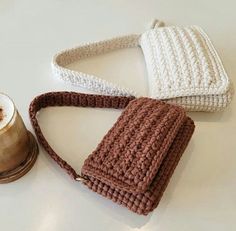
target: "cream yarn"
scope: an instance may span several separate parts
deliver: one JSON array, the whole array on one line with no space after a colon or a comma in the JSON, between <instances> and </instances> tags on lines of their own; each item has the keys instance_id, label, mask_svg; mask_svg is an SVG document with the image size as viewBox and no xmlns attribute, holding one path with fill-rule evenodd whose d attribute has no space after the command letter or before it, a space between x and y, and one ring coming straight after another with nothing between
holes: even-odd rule
<instances>
[{"instance_id":1,"label":"cream yarn","mask_svg":"<svg viewBox=\"0 0 236 231\"><path fill-rule=\"evenodd\" d=\"M81 72L74 71L66 68L67 65L76 61L96 55L107 53L111 51L126 48L139 46L139 35L129 35L127 36L119 37L99 42L90 43L74 48L63 51L58 54L54 56L52 64L52 70L55 76L59 77L61 79L74 85L77 85L96 92L107 95L128 96L133 95L137 96L137 94L133 91L109 82L98 77Z\"/></svg>"},{"instance_id":2,"label":"cream yarn","mask_svg":"<svg viewBox=\"0 0 236 231\"><path fill-rule=\"evenodd\" d=\"M162 27L161 21L155 21L152 28L140 35L129 35L99 42L91 43L67 50L61 52L53 57L52 67L54 75L59 77L63 80L96 92L107 95L129 96L131 95L138 96L138 94L131 90L104 80L95 76L67 69L67 65L81 59L119 49L131 47L139 47L142 49L148 72L150 97L181 105L190 111L218 111L223 109L230 103L233 93L232 87L229 79L224 69L221 61L214 47L208 37L202 29L196 26L184 27Z\"/></svg>"}]
</instances>

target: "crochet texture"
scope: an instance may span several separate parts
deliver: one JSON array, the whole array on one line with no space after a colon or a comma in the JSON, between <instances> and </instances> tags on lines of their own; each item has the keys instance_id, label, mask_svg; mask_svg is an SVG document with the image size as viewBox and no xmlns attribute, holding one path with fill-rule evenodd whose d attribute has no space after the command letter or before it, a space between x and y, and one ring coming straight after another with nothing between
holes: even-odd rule
<instances>
[{"instance_id":1,"label":"crochet texture","mask_svg":"<svg viewBox=\"0 0 236 231\"><path fill-rule=\"evenodd\" d=\"M149 92L149 96L156 99L162 99L168 102L180 105L190 111L219 111L226 107L232 99L233 91L230 81L224 69L221 61L214 47L208 37L202 29L196 26L186 27L160 27L156 24L153 29L147 31L140 35L133 35L125 36L99 42L91 43L63 51L56 55L53 60L52 65L53 73L65 81L105 95L130 96L139 96L134 91L109 82L95 76L71 70L66 67L69 64L84 58L105 53L119 49L130 47L141 47L143 52L148 72Z\"/></svg>"},{"instance_id":2,"label":"crochet texture","mask_svg":"<svg viewBox=\"0 0 236 231\"><path fill-rule=\"evenodd\" d=\"M194 130L194 124L192 120L186 116L183 109L157 100L146 98L133 99L132 97L118 97L95 95L89 95L65 92L57 92L53 93L47 93L35 98L30 105L30 118L39 142L53 159L75 180L80 180L92 190L112 200L117 203L125 206L134 212L145 215L156 208L161 198L173 172L191 137ZM80 175L52 149L43 135L38 123L36 115L39 110L49 106L70 106L120 108L125 108L118 120L105 136L93 153L86 159L82 169L82 175Z\"/></svg>"}]
</instances>

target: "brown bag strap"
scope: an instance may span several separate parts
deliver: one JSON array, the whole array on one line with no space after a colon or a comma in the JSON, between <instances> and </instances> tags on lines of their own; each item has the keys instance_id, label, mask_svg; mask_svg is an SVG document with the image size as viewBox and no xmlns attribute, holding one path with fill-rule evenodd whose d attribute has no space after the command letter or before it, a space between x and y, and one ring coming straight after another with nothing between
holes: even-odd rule
<instances>
[{"instance_id":1,"label":"brown bag strap","mask_svg":"<svg viewBox=\"0 0 236 231\"><path fill-rule=\"evenodd\" d=\"M57 164L62 168L74 179L78 181L84 180L84 178L73 169L71 165L70 165L57 154L52 148L47 141L43 134L38 122L37 117L37 113L40 109L53 106L65 106L86 107L109 108L122 109L126 107L130 101L134 99L134 97L113 96L97 95L85 94L73 92L50 92L37 96L31 103L29 109L29 114L31 122L38 140L38 141L46 151Z\"/></svg>"}]
</instances>

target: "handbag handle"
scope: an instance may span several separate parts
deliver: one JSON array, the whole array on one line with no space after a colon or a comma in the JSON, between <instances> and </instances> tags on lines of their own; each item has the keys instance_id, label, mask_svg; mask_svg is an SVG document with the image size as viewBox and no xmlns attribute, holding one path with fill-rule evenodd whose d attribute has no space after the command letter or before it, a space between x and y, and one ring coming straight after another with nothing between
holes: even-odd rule
<instances>
[{"instance_id":1,"label":"handbag handle","mask_svg":"<svg viewBox=\"0 0 236 231\"><path fill-rule=\"evenodd\" d=\"M130 89L122 87L116 84L111 83L96 76L84 73L79 71L75 71L67 68L66 66L72 63L80 60L86 58L116 50L124 48L139 47L139 39L140 35L128 35L98 42L90 43L83 45L70 49L65 50L57 54L53 57L52 66L52 71L54 76L58 77L64 81L72 84L73 85L79 86L87 89L93 91L106 95L112 95L125 96L138 95Z\"/></svg>"},{"instance_id":2,"label":"handbag handle","mask_svg":"<svg viewBox=\"0 0 236 231\"><path fill-rule=\"evenodd\" d=\"M47 141L43 134L38 122L37 117L37 113L43 108L54 106L65 106L86 107L109 108L122 109L126 107L130 101L134 99L134 97L127 97L111 96L97 95L85 94L73 92L50 92L37 96L31 103L29 109L29 114L32 125L38 140L38 141L54 161L70 175L74 180L78 181L82 181L87 180L79 174L64 160L54 151Z\"/></svg>"},{"instance_id":3,"label":"handbag handle","mask_svg":"<svg viewBox=\"0 0 236 231\"><path fill-rule=\"evenodd\" d=\"M138 94L132 90L124 87L119 86L118 84L114 84L102 79L96 76L77 71L72 70L66 67L68 65L79 60L97 55L104 54L116 50L126 48L136 47L140 47L140 34L131 34L133 35L128 35L93 43L89 43L73 48L62 51L54 56L52 62L52 71L54 76L58 77L64 81L87 89L96 92L100 94L108 95L125 96L138 96ZM154 20L151 26L151 30L164 25L164 23L158 20Z\"/></svg>"}]
</instances>

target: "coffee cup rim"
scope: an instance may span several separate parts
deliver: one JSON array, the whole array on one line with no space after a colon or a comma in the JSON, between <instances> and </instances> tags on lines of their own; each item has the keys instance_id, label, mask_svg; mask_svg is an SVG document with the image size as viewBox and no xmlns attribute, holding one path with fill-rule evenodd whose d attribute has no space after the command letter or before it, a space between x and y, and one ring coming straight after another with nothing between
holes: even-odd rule
<instances>
[{"instance_id":1,"label":"coffee cup rim","mask_svg":"<svg viewBox=\"0 0 236 231\"><path fill-rule=\"evenodd\" d=\"M13 110L14 109L12 114L8 122L1 128L0 129L0 133L6 129L12 121L12 119L13 119L16 112L16 107L14 102L11 97L7 94L2 92L0 92L0 95L6 96L11 102L13 106Z\"/></svg>"}]
</instances>

